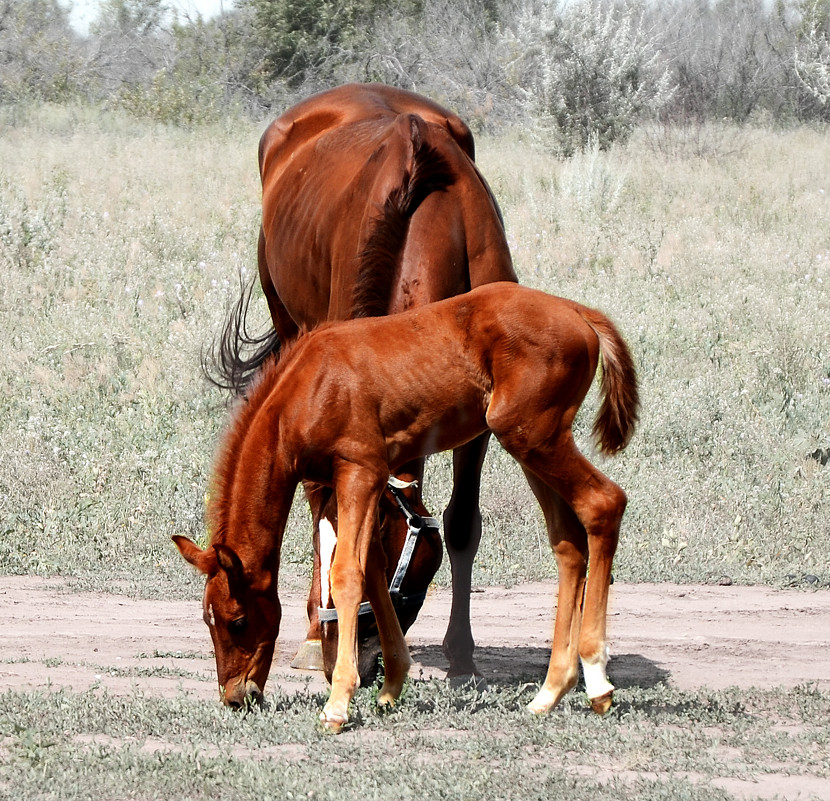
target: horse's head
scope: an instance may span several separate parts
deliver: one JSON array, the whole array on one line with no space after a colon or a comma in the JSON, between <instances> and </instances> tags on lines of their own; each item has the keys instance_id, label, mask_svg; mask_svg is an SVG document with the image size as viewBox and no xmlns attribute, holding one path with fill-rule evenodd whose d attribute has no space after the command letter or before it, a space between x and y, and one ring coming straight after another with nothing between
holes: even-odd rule
<instances>
[{"instance_id":1,"label":"horse's head","mask_svg":"<svg viewBox=\"0 0 830 801\"><path fill-rule=\"evenodd\" d=\"M216 544L203 549L185 537L176 535L173 539L184 559L207 576L203 602L203 617L209 628L215 652L221 700L228 706L239 708L251 702L260 702L269 672L281 618L281 609L276 589L276 580L267 575L254 580L247 572L239 555L226 545Z\"/></svg>"},{"instance_id":2,"label":"horse's head","mask_svg":"<svg viewBox=\"0 0 830 801\"><path fill-rule=\"evenodd\" d=\"M401 628L404 633L414 623L421 608L425 594L442 561L443 549L441 538L437 528L424 527L419 534L398 593L393 598ZM379 506L380 538L386 561L387 584L392 582L407 538L409 528L407 520L388 488L381 497ZM381 651L378 628L373 614L369 611L359 614L357 635L358 669L362 686L367 686L375 680L379 669L378 661ZM321 623L321 639L324 674L331 683L337 653L338 635L338 623L336 619ZM415 488L407 488L402 491L412 510L423 518L429 516ZM325 507L324 514L336 524L336 501L331 500ZM321 559L327 559L330 565L335 549L321 547ZM328 569L324 564L320 581L327 581ZM324 598L329 598L328 587L323 589Z\"/></svg>"}]
</instances>

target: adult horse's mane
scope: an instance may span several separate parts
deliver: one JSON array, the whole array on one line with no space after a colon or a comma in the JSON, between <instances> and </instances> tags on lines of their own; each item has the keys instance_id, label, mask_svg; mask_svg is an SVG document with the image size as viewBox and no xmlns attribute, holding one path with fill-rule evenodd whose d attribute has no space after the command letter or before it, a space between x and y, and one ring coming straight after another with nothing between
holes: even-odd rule
<instances>
[{"instance_id":1,"label":"adult horse's mane","mask_svg":"<svg viewBox=\"0 0 830 801\"><path fill-rule=\"evenodd\" d=\"M410 114L411 141L413 149L411 169L404 174L401 185L391 191L380 210L380 216L375 219L366 243L359 257L360 264L354 290L352 312L352 318L380 316L388 314L397 275L399 259L402 252L411 218L427 196L434 192L443 191L455 182L455 175L447 158L432 144L425 140L430 131L422 120Z\"/></svg>"}]
</instances>

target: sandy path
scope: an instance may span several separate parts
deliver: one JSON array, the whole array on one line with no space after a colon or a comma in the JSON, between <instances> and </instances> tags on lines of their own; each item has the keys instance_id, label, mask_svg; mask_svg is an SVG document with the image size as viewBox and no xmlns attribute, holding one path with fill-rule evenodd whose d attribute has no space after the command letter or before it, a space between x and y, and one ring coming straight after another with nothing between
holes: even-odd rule
<instances>
[{"instance_id":1,"label":"sandy path","mask_svg":"<svg viewBox=\"0 0 830 801\"><path fill-rule=\"evenodd\" d=\"M750 587L617 584L613 586L609 628L612 646L610 673L617 686L649 686L662 681L683 689L736 685L765 687L812 682L830 689L830 593ZM0 588L0 690L15 687L67 687L81 691L97 683L118 694L137 688L153 693L175 694L181 688L200 697L216 698L215 673L209 637L198 602L134 600L123 596L64 593L58 581L24 577L1 577ZM543 677L547 662L555 586L535 583L509 588L488 588L473 595L473 621L478 663L491 683L529 675ZM449 609L449 590L432 591L418 620L408 635L415 663L412 675L443 676L447 665L440 648ZM287 692L309 681L312 688L325 686L320 675L291 670L288 664L305 633L304 599L297 593L283 593L284 617L280 644L269 683L279 683ZM177 675L178 671L196 672L203 680Z\"/></svg>"}]
</instances>

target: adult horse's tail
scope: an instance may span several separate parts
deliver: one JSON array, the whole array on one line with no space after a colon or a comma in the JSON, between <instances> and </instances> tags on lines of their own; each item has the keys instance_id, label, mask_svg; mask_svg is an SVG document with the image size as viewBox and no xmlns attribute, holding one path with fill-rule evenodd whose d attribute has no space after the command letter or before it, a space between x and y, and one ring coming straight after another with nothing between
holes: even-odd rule
<instances>
[{"instance_id":1,"label":"adult horse's tail","mask_svg":"<svg viewBox=\"0 0 830 801\"><path fill-rule=\"evenodd\" d=\"M210 382L221 389L228 390L237 396L243 395L254 374L267 359L279 352L280 341L276 331L269 324L269 329L261 335L254 335L248 332L247 317L252 295L257 283L257 276L255 272L246 284L241 282L241 289L239 298L229 311L221 332L201 354L202 371Z\"/></svg>"},{"instance_id":2,"label":"adult horse's tail","mask_svg":"<svg viewBox=\"0 0 830 801\"><path fill-rule=\"evenodd\" d=\"M618 453L626 447L634 431L639 412L639 396L636 369L628 346L612 322L601 312L579 306L578 311L598 337L602 364L602 376L600 389L602 402L592 430L600 451L609 454Z\"/></svg>"},{"instance_id":3,"label":"adult horse's tail","mask_svg":"<svg viewBox=\"0 0 830 801\"><path fill-rule=\"evenodd\" d=\"M401 139L406 142L405 162L400 174L400 180L388 194L380 208L380 214L373 222L360 256L360 266L355 286L352 317L384 316L390 312L389 305L410 222L417 209L429 194L446 189L456 180L449 162L441 152L439 141L433 141L429 125L417 114L400 114L396 122Z\"/></svg>"}]
</instances>

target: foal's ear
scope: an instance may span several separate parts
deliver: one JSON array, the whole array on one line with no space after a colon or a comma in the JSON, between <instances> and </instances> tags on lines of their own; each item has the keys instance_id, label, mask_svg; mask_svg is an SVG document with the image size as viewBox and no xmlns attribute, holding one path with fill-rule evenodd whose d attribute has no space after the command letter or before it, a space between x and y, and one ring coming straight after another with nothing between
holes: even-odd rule
<instances>
[{"instance_id":1,"label":"foal's ear","mask_svg":"<svg viewBox=\"0 0 830 801\"><path fill-rule=\"evenodd\" d=\"M216 561L216 557L212 550L203 550L191 540L186 537L179 535L174 535L172 539L184 559L203 573L208 574L215 570Z\"/></svg>"},{"instance_id":2,"label":"foal's ear","mask_svg":"<svg viewBox=\"0 0 830 801\"><path fill-rule=\"evenodd\" d=\"M228 575L228 580L231 585L237 585L244 584L244 568L240 559L236 552L226 545L218 544L213 546L219 566L225 570Z\"/></svg>"}]
</instances>

